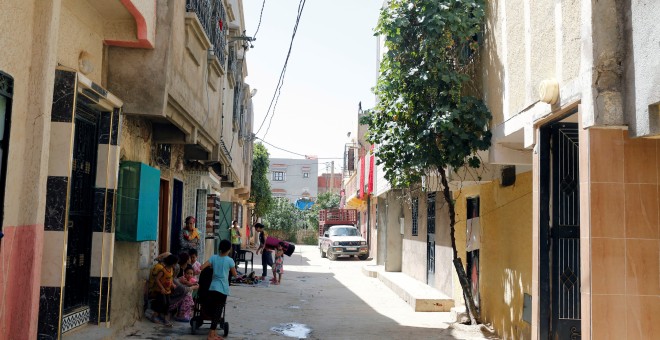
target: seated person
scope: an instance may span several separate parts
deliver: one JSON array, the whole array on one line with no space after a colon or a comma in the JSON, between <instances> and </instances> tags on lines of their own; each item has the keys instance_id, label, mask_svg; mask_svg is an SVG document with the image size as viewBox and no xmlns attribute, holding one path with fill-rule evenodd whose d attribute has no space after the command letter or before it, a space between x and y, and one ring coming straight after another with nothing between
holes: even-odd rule
<instances>
[{"instance_id":1,"label":"seated person","mask_svg":"<svg viewBox=\"0 0 660 340\"><path fill-rule=\"evenodd\" d=\"M170 305L170 296L172 292L176 287L174 280L174 266L178 260L177 256L170 254L164 258L162 262L155 264L151 271L149 281L149 297L153 300L151 308L152 306L153 313L150 319L152 322L161 324L172 327L168 312Z\"/></svg>"}]
</instances>

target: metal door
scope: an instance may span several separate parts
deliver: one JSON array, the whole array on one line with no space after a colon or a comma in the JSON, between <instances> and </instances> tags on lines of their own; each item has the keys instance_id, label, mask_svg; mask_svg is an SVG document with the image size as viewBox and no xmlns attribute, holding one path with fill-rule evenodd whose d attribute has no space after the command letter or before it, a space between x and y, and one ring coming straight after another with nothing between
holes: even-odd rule
<instances>
[{"instance_id":1,"label":"metal door","mask_svg":"<svg viewBox=\"0 0 660 340\"><path fill-rule=\"evenodd\" d=\"M551 339L579 339L581 318L580 293L580 242L579 205L580 201L579 192L579 159L578 126L574 123L557 123L551 129L551 152L552 174L551 178L552 194L552 216L550 224L551 252L551 298L552 302L551 323Z\"/></svg>"},{"instance_id":2,"label":"metal door","mask_svg":"<svg viewBox=\"0 0 660 340\"><path fill-rule=\"evenodd\" d=\"M172 204L171 231L170 235L171 243L170 252L174 254L179 254L180 248L181 250L180 237L181 230L183 223L183 209L182 205L183 201L183 182L174 178L173 184L172 199Z\"/></svg>"},{"instance_id":3,"label":"metal door","mask_svg":"<svg viewBox=\"0 0 660 340\"><path fill-rule=\"evenodd\" d=\"M98 146L97 139L97 126L99 114L78 105L75 116L75 130L74 137L70 195L69 199L68 234L66 264L66 283L64 293L64 311L67 312L81 306L87 305L88 301L90 269L90 256L92 241L93 200L94 192L97 150Z\"/></svg>"},{"instance_id":4,"label":"metal door","mask_svg":"<svg viewBox=\"0 0 660 340\"><path fill-rule=\"evenodd\" d=\"M430 287L435 285L435 261L436 263L435 254L435 211L436 193L429 193L427 197L427 283Z\"/></svg>"},{"instance_id":5,"label":"metal door","mask_svg":"<svg viewBox=\"0 0 660 340\"><path fill-rule=\"evenodd\" d=\"M218 228L217 233L219 240L230 239L230 235L229 228L231 227L232 217L232 202L227 202L221 201L220 203L219 220L219 224Z\"/></svg>"}]
</instances>

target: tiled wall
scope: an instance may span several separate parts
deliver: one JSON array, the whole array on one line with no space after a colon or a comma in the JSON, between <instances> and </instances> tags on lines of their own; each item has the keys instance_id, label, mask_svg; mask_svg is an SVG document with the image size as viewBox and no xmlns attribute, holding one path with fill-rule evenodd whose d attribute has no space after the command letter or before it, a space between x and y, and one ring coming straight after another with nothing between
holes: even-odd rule
<instances>
[{"instance_id":1,"label":"tiled wall","mask_svg":"<svg viewBox=\"0 0 660 340\"><path fill-rule=\"evenodd\" d=\"M591 339L660 339L660 248L660 141L649 139L629 139L627 130L615 129L589 129L590 221L591 243L590 247L591 269L591 284L582 286L583 294L591 295Z\"/></svg>"}]
</instances>

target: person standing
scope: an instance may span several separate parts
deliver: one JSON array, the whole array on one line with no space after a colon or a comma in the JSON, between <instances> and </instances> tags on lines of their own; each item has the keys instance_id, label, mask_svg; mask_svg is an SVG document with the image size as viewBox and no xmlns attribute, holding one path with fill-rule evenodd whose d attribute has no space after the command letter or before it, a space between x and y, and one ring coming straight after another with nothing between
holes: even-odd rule
<instances>
[{"instance_id":1,"label":"person standing","mask_svg":"<svg viewBox=\"0 0 660 340\"><path fill-rule=\"evenodd\" d=\"M203 255L203 252L201 248L202 240L200 234L195 226L196 220L193 216L188 216L185 220L185 224L184 229L181 230L180 239L181 250L186 252L190 249L194 249L199 253L197 254Z\"/></svg>"},{"instance_id":2,"label":"person standing","mask_svg":"<svg viewBox=\"0 0 660 340\"><path fill-rule=\"evenodd\" d=\"M258 256L261 250L262 258L261 257L262 265L262 275L261 279L264 280L266 279L268 266L273 267L273 260L270 247L267 247L266 244L267 235L264 229L265 229L264 225L260 223L255 223L255 229L258 234L259 242L259 246L256 252Z\"/></svg>"},{"instance_id":3,"label":"person standing","mask_svg":"<svg viewBox=\"0 0 660 340\"><path fill-rule=\"evenodd\" d=\"M231 243L227 240L222 240L219 245L219 249L220 255L213 255L201 267L203 271L207 267L213 268L213 277L209 289L207 297L202 307L208 314L212 316L212 320L209 333L207 337L208 340L222 340L223 338L216 333L217 323L221 316L222 308L226 304L227 296L230 294L229 281L230 276L238 276L235 268L235 264L232 258L228 256L231 249Z\"/></svg>"},{"instance_id":4,"label":"person standing","mask_svg":"<svg viewBox=\"0 0 660 340\"><path fill-rule=\"evenodd\" d=\"M241 249L241 234L239 226L238 228L238 223L237 219L232 221L232 225L230 228L231 245L232 253L232 257L236 263L238 256L238 255Z\"/></svg>"}]
</instances>

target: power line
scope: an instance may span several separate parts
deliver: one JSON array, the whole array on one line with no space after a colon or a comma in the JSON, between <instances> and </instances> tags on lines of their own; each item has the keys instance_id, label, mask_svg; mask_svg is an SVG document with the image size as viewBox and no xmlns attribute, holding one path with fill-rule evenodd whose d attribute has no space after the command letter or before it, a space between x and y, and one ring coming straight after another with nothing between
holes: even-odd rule
<instances>
[{"instance_id":1,"label":"power line","mask_svg":"<svg viewBox=\"0 0 660 340\"><path fill-rule=\"evenodd\" d=\"M261 23L266 0L263 0L262 6L261 9L258 24L255 32L252 37L252 38L256 40L256 36L259 30Z\"/></svg>"},{"instance_id":2,"label":"power line","mask_svg":"<svg viewBox=\"0 0 660 340\"><path fill-rule=\"evenodd\" d=\"M275 109L280 95L283 84L284 78L286 71L292 48L293 43L304 7L307 0L300 0L298 8L298 12L292 35L288 51L279 79L272 99L266 114L259 128L255 134L258 134L261 130L272 109L273 109L269 123L265 133L263 137L265 138L269 130L273 118L275 113Z\"/></svg>"},{"instance_id":3,"label":"power line","mask_svg":"<svg viewBox=\"0 0 660 340\"><path fill-rule=\"evenodd\" d=\"M307 159L310 159L308 155L306 155L291 151L274 145L268 142L261 138L254 136L254 139L256 139L261 141L266 144L271 146L279 150L289 153L303 157ZM338 159L342 159L345 157L315 157L312 159L317 160L323 160L327 159L331 160ZM272 157L275 158L281 158L279 157Z\"/></svg>"}]
</instances>

